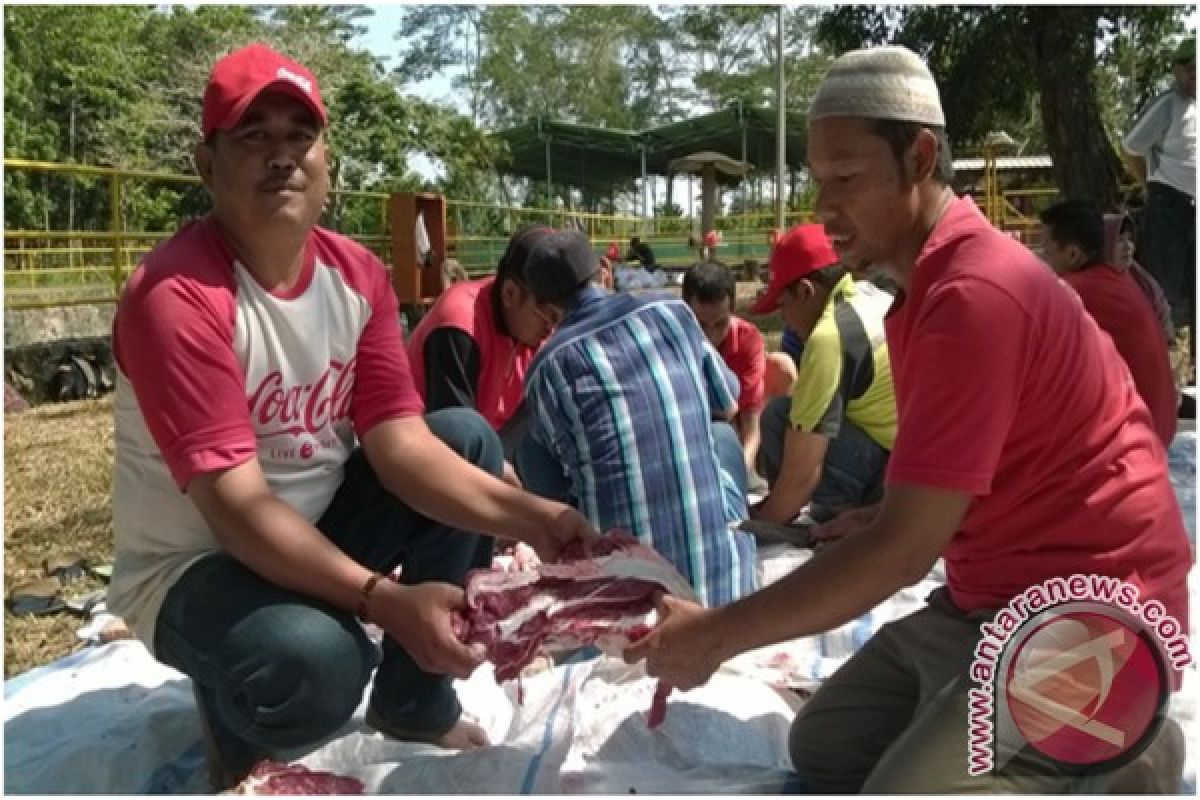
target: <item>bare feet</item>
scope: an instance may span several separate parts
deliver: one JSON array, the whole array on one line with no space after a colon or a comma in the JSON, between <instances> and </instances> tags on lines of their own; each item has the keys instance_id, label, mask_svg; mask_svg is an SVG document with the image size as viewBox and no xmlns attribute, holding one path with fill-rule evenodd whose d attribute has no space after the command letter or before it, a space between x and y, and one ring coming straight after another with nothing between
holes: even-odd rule
<instances>
[{"instance_id":1,"label":"bare feet","mask_svg":"<svg viewBox=\"0 0 1200 800\"><path fill-rule=\"evenodd\" d=\"M490 741L485 730L474 721L462 715L451 729L438 736L433 736L420 732L397 728L387 723L378 716L373 708L368 708L365 721L371 727L389 737L399 740L424 742L448 749L467 750L488 746Z\"/></svg>"},{"instance_id":2,"label":"bare feet","mask_svg":"<svg viewBox=\"0 0 1200 800\"><path fill-rule=\"evenodd\" d=\"M440 737L436 738L432 743L443 748L459 750L469 750L488 746L490 741L485 730L480 725L460 715L459 721L448 731Z\"/></svg>"}]
</instances>

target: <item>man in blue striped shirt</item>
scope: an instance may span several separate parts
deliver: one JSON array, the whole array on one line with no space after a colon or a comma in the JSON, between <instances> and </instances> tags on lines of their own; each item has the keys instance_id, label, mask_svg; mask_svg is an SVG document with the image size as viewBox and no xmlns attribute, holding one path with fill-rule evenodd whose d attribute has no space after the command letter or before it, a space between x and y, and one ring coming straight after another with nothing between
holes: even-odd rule
<instances>
[{"instance_id":1,"label":"man in blue striped shirt","mask_svg":"<svg viewBox=\"0 0 1200 800\"><path fill-rule=\"evenodd\" d=\"M657 550L690 581L703 605L723 605L755 589L756 557L753 536L732 527L747 516L745 460L735 431L724 419L736 412L737 381L705 338L688 306L675 297L614 294L591 284L599 266L586 238L576 231L560 231L539 242L528 258L525 278L541 310L558 328L528 368L524 394L530 418L530 436L516 454L518 472L530 491L573 502L600 530L624 529Z\"/></svg>"}]
</instances>

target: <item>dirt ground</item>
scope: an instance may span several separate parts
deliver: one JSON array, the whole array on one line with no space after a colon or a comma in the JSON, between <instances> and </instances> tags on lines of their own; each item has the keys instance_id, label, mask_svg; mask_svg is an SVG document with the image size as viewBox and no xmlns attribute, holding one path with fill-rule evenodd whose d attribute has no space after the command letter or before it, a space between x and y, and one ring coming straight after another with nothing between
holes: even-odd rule
<instances>
[{"instance_id":1,"label":"dirt ground","mask_svg":"<svg viewBox=\"0 0 1200 800\"><path fill-rule=\"evenodd\" d=\"M6 598L15 585L47 576L43 565L48 558L78 556L94 567L112 563L113 549L110 494L113 445L111 397L59 405L46 405L18 414L4 415L4 581ZM68 654L82 646L74 633L86 620L66 610L42 616L13 616L5 605L5 679ZM73 597L104 586L100 580L87 576L62 587L64 597Z\"/></svg>"},{"instance_id":2,"label":"dirt ground","mask_svg":"<svg viewBox=\"0 0 1200 800\"><path fill-rule=\"evenodd\" d=\"M113 450L112 401L110 397L67 404L42 406L4 418L4 582L6 599L15 585L46 577L44 562L49 558L79 556L90 566L110 565L113 558L112 512L110 499ZM14 616L5 605L5 649L4 672L6 679L74 652L83 645L75 634L86 619L67 610L41 616ZM62 587L63 597L75 597L104 586L98 578L87 576ZM754 319L764 331L769 349L778 349L781 327L777 316ZM761 283L740 283L737 308L742 312L750 305Z\"/></svg>"}]
</instances>

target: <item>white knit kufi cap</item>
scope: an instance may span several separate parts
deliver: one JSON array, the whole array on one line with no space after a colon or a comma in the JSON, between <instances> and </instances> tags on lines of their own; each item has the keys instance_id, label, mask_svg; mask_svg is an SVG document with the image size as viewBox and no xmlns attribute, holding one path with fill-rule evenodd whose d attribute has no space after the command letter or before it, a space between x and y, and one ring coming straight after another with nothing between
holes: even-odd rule
<instances>
[{"instance_id":1,"label":"white knit kufi cap","mask_svg":"<svg viewBox=\"0 0 1200 800\"><path fill-rule=\"evenodd\" d=\"M808 123L825 117L840 116L906 121L945 127L945 120L937 86L927 66L915 53L901 46L885 46L851 51L840 56L832 65L818 87L808 114Z\"/></svg>"}]
</instances>

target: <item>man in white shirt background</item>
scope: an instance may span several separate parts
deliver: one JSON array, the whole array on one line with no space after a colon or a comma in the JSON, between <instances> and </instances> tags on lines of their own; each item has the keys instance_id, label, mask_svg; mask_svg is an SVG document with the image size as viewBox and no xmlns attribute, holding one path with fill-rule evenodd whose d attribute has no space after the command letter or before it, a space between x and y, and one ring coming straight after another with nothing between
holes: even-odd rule
<instances>
[{"instance_id":1,"label":"man in white shirt background","mask_svg":"<svg viewBox=\"0 0 1200 800\"><path fill-rule=\"evenodd\" d=\"M1138 245L1138 259L1162 287L1170 305L1177 331L1186 326L1191 356L1184 382L1190 383L1195 362L1195 222L1195 37L1188 37L1181 42L1172 57L1174 80L1172 88L1150 102L1122 142L1126 164L1137 179L1145 185L1146 202Z\"/></svg>"}]
</instances>

